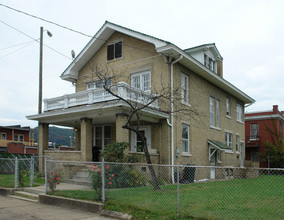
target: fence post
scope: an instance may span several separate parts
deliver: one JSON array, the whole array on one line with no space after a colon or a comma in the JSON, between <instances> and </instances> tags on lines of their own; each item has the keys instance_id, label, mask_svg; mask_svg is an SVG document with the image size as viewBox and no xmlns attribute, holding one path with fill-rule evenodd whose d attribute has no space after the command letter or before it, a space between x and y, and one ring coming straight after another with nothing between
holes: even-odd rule
<instances>
[{"instance_id":1,"label":"fence post","mask_svg":"<svg viewBox=\"0 0 284 220\"><path fill-rule=\"evenodd\" d=\"M18 159L19 158L15 157L15 182L14 187L17 188L18 188L18 175L19 173L18 170L19 172L18 168L19 170Z\"/></svg>"},{"instance_id":2,"label":"fence post","mask_svg":"<svg viewBox=\"0 0 284 220\"><path fill-rule=\"evenodd\" d=\"M31 188L34 182L34 154L31 158L30 165L30 186Z\"/></svg>"},{"instance_id":3,"label":"fence post","mask_svg":"<svg viewBox=\"0 0 284 220\"><path fill-rule=\"evenodd\" d=\"M102 158L102 176L101 174L102 180L102 201L104 204L105 200L105 173L104 162L104 158Z\"/></svg>"},{"instance_id":4,"label":"fence post","mask_svg":"<svg viewBox=\"0 0 284 220\"><path fill-rule=\"evenodd\" d=\"M55 158L51 157L51 169L50 169L53 174L54 174L54 159Z\"/></svg>"},{"instance_id":5,"label":"fence post","mask_svg":"<svg viewBox=\"0 0 284 220\"><path fill-rule=\"evenodd\" d=\"M47 193L47 158L44 158L44 162L45 172L45 193Z\"/></svg>"},{"instance_id":6,"label":"fence post","mask_svg":"<svg viewBox=\"0 0 284 220\"><path fill-rule=\"evenodd\" d=\"M179 166L177 166L177 217L179 217L180 213L180 192L179 185L180 187L179 182L179 178L180 180L179 175Z\"/></svg>"}]
</instances>

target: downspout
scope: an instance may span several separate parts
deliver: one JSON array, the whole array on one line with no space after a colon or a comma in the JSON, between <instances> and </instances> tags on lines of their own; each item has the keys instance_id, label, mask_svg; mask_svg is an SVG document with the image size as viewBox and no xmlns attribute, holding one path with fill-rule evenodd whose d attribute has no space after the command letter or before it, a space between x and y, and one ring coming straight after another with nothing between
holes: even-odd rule
<instances>
[{"instance_id":1,"label":"downspout","mask_svg":"<svg viewBox=\"0 0 284 220\"><path fill-rule=\"evenodd\" d=\"M171 167L172 181L173 185L175 183L174 174L174 134L173 119L174 121L173 114L173 82L173 65L182 59L183 57L181 54L180 57L176 60L170 63L171 65L170 73L171 75L171 123L167 120L168 123L171 127Z\"/></svg>"}]
</instances>

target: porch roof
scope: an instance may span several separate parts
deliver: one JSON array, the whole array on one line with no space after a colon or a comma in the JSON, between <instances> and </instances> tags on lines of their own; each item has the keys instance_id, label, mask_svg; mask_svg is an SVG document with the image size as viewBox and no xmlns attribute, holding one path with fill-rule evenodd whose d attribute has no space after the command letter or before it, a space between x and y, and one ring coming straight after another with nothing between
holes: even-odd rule
<instances>
[{"instance_id":1,"label":"porch roof","mask_svg":"<svg viewBox=\"0 0 284 220\"><path fill-rule=\"evenodd\" d=\"M116 113L127 113L131 110L128 105L122 101L108 101L108 102L92 104L90 105L85 105L69 108L44 112L40 114L32 115L26 117L30 120L35 120L44 123L53 124L62 126L73 127L79 127L81 118L90 118L93 120L93 124L103 124L114 123L116 120ZM169 118L169 114L155 109L150 108L146 108L140 111L141 120L150 122L154 123L158 123L160 119L164 119Z\"/></svg>"},{"instance_id":2,"label":"porch roof","mask_svg":"<svg viewBox=\"0 0 284 220\"><path fill-rule=\"evenodd\" d=\"M230 147L219 141L213 140L208 140L207 142L212 146L222 151L229 151L229 150L231 151L232 149Z\"/></svg>"}]
</instances>

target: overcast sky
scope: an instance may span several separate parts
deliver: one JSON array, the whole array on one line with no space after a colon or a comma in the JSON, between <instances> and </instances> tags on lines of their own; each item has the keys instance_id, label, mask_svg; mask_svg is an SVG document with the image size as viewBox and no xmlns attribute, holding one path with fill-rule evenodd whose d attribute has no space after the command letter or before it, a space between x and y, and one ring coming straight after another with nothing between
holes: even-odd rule
<instances>
[{"instance_id":1,"label":"overcast sky","mask_svg":"<svg viewBox=\"0 0 284 220\"><path fill-rule=\"evenodd\" d=\"M165 0L157 1L115 0L111 1L101 0L59 0L0 0L0 3L54 22L92 36L96 33L106 20L137 31L154 36L173 43L183 49L207 43L215 43L224 60L224 78L256 100L256 103L246 109L246 111L259 111L272 109L272 105L278 105L280 110L284 110L284 16L284 0L203 0L197 1L189 0L181 1ZM52 39L44 32L44 44L51 48L44 47L43 86L43 98L50 98L72 93L76 90L71 83L61 80L59 76L71 62L71 49L78 54L90 39L90 38L8 9L0 5L0 125L18 125L36 127L38 122L26 120L26 116L36 114L38 110L39 43L34 40L39 38L41 25L53 34Z\"/></svg>"}]
</instances>

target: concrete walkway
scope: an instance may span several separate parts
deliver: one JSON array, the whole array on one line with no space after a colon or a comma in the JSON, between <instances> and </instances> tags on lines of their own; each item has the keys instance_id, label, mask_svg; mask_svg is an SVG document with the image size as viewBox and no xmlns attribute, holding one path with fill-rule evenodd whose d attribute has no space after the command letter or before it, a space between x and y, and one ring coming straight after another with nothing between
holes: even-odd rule
<instances>
[{"instance_id":1,"label":"concrete walkway","mask_svg":"<svg viewBox=\"0 0 284 220\"><path fill-rule=\"evenodd\" d=\"M67 209L65 208L37 203L29 202L21 200L11 198L0 195L0 220L5 220L9 219L16 220L21 219L28 220L113 220L113 218L109 218L100 216L96 214L74 210Z\"/></svg>"},{"instance_id":2,"label":"concrete walkway","mask_svg":"<svg viewBox=\"0 0 284 220\"><path fill-rule=\"evenodd\" d=\"M63 182L58 185L57 184L56 190L92 190L92 187L91 186L79 185L67 183L66 183ZM39 191L41 193L45 193L45 185L40 185L42 186L32 187L26 187L24 188L31 189L37 191Z\"/></svg>"}]
</instances>

